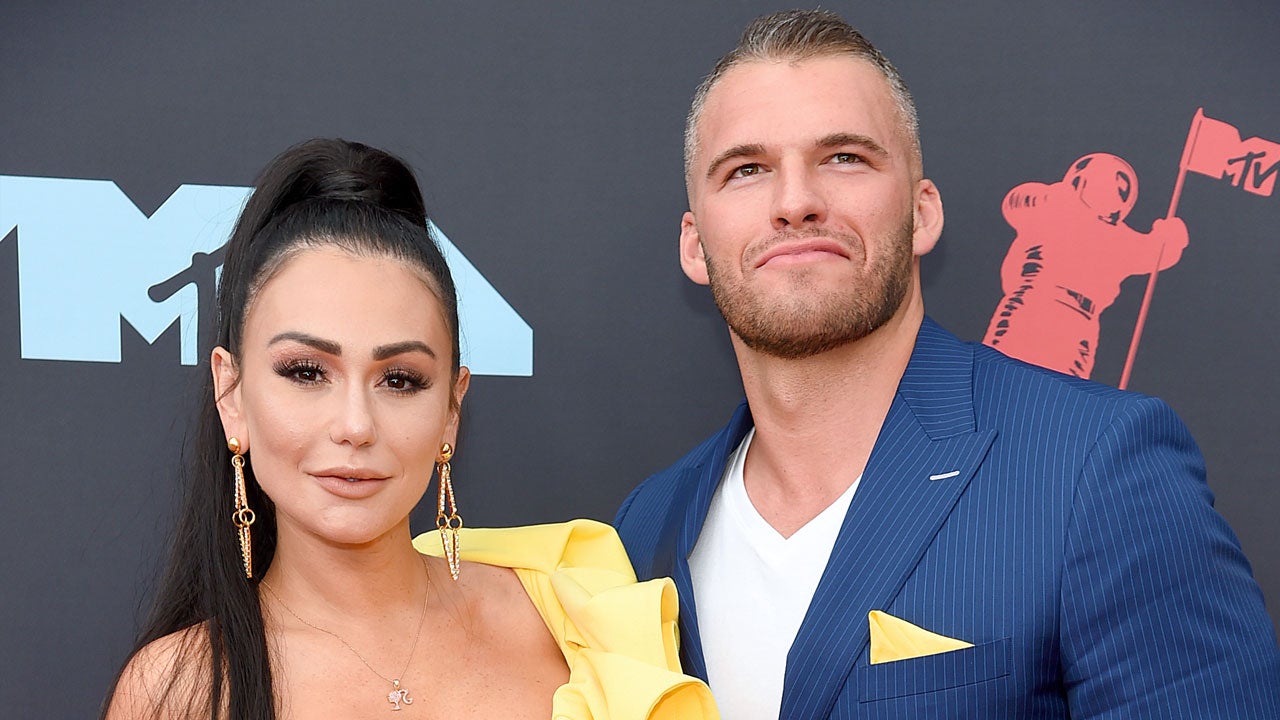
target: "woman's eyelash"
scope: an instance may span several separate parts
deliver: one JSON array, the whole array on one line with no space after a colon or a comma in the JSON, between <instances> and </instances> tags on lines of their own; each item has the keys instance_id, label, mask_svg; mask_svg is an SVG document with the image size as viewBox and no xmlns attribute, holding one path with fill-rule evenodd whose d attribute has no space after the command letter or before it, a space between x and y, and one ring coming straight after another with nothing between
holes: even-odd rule
<instances>
[{"instance_id":1,"label":"woman's eyelash","mask_svg":"<svg viewBox=\"0 0 1280 720\"><path fill-rule=\"evenodd\" d=\"M428 388L430 384L429 379L417 371L405 368L390 368L384 373L383 383L395 390L402 392L411 393Z\"/></svg>"},{"instance_id":2,"label":"woman's eyelash","mask_svg":"<svg viewBox=\"0 0 1280 720\"><path fill-rule=\"evenodd\" d=\"M325 369L318 363L308 360L290 360L274 363L274 370L279 376L287 378L299 384L308 385L324 382L326 375ZM384 371L380 384L400 393L411 394L431 387L431 380L414 369L393 367Z\"/></svg>"},{"instance_id":3,"label":"woman's eyelash","mask_svg":"<svg viewBox=\"0 0 1280 720\"><path fill-rule=\"evenodd\" d=\"M317 363L306 360L280 361L274 365L274 369L277 374L303 384L309 384L321 381L324 376L324 369Z\"/></svg>"}]
</instances>

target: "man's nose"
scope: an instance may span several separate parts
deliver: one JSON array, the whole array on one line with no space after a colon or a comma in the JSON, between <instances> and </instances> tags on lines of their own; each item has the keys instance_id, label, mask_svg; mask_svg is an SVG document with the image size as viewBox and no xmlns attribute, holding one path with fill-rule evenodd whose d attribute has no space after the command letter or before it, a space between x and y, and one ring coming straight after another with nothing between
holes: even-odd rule
<instances>
[{"instance_id":1,"label":"man's nose","mask_svg":"<svg viewBox=\"0 0 1280 720\"><path fill-rule=\"evenodd\" d=\"M773 224L776 229L801 226L807 223L820 223L826 219L827 206L824 194L815 173L811 169L802 167L784 168L778 170L778 179L775 185L773 216Z\"/></svg>"}]
</instances>

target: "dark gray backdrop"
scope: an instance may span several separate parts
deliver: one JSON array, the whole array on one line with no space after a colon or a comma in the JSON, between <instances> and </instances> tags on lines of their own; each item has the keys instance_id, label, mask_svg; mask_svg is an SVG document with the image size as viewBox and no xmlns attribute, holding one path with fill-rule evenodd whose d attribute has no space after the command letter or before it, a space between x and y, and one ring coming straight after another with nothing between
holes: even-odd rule
<instances>
[{"instance_id":1,"label":"dark gray backdrop","mask_svg":"<svg viewBox=\"0 0 1280 720\"><path fill-rule=\"evenodd\" d=\"M680 162L681 125L692 88L752 16L779 7L771 3L662 2L633 6L597 3L280 2L256 11L169 2L96 3L51 1L0 5L0 175L112 179L149 215L181 184L247 185L270 156L308 136L343 136L391 149L415 165L437 223L534 329L535 373L531 378L478 377L469 396L455 474L469 525L503 525L588 516L607 520L633 484L669 463L727 419L741 392L725 331L706 291L687 282L678 269L675 241L684 201ZM865 31L898 64L918 98L928 174L940 185L948 217L941 245L924 263L926 305L935 318L965 338L980 339L1000 294L999 266L1014 234L999 214L1003 194L1022 181L1057 181L1073 159L1098 150L1123 156L1140 176L1140 196L1128 224L1143 231L1166 210L1190 119L1197 107L1252 134L1280 142L1280 9L1274 2L1170 2L1157 12L1117 3L984 2L827 3ZM173 479L200 369L178 365L176 327L151 345L126 330L120 364L21 360L16 233L0 239L0 502L0 707L5 717L84 717L92 714L124 654L146 601L172 507ZM1256 197L1206 177L1191 176L1179 207L1192 239L1181 264L1161 276L1131 388L1168 399L1202 443L1219 508L1239 534L1275 616L1280 598L1280 555L1275 528L1280 505L1275 315L1280 197ZM1095 380L1117 383L1143 282L1131 279L1106 315Z\"/></svg>"}]
</instances>

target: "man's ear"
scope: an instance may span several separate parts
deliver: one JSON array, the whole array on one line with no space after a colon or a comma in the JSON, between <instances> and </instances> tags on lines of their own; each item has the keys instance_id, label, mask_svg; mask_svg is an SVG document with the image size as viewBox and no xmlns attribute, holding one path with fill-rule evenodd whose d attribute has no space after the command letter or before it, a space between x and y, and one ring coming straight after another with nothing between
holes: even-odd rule
<instances>
[{"instance_id":1,"label":"man's ear","mask_svg":"<svg viewBox=\"0 0 1280 720\"><path fill-rule=\"evenodd\" d=\"M460 421L460 411L463 400L469 388L470 372L466 366L461 366L456 380L452 389L453 395L453 409L447 422L442 442L446 442L455 447Z\"/></svg>"},{"instance_id":2,"label":"man's ear","mask_svg":"<svg viewBox=\"0 0 1280 720\"><path fill-rule=\"evenodd\" d=\"M913 254L917 257L923 256L932 250L940 237L944 222L943 206L938 189L931 180L923 179L917 183L914 211Z\"/></svg>"},{"instance_id":3,"label":"man's ear","mask_svg":"<svg viewBox=\"0 0 1280 720\"><path fill-rule=\"evenodd\" d=\"M694 282L701 285L709 285L709 280L706 264L706 260L699 233L697 229L693 213L686 210L682 217L679 244L681 266L686 276Z\"/></svg>"},{"instance_id":4,"label":"man's ear","mask_svg":"<svg viewBox=\"0 0 1280 720\"><path fill-rule=\"evenodd\" d=\"M248 452L251 440L248 435L247 423L243 411L238 369L231 354L224 347L216 347L211 354L211 368L216 406L227 438L235 438L239 440L242 452Z\"/></svg>"}]
</instances>

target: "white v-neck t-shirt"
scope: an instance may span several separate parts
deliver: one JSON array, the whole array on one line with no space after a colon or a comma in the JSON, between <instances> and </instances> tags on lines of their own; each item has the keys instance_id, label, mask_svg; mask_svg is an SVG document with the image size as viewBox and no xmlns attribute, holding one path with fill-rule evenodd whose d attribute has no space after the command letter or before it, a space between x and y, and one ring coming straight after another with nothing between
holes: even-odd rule
<instances>
[{"instance_id":1,"label":"white v-neck t-shirt","mask_svg":"<svg viewBox=\"0 0 1280 720\"><path fill-rule=\"evenodd\" d=\"M790 537L785 539L761 517L745 490L743 467L754 432L753 427L727 461L724 477L713 496L703 528L689 558L698 625L712 693L723 717L737 720L778 719L780 709L787 655L809 606L861 477L857 478L839 498Z\"/></svg>"}]
</instances>

